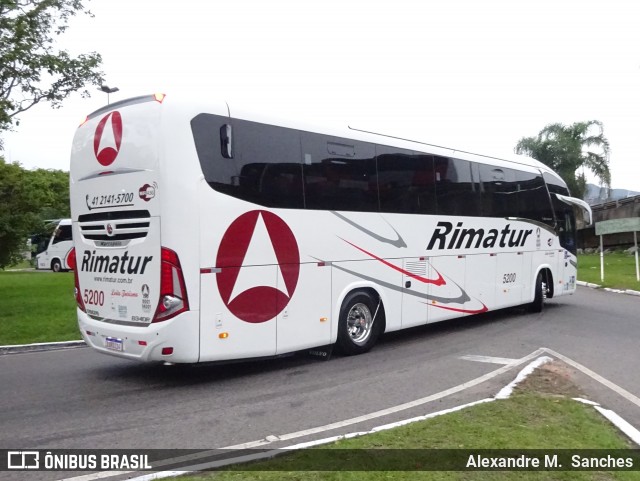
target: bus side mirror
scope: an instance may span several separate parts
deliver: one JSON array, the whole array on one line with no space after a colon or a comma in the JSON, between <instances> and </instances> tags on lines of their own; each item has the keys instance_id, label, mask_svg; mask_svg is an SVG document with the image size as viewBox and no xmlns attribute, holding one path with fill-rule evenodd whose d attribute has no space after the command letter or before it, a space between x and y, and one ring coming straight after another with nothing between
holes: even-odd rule
<instances>
[{"instance_id":1,"label":"bus side mirror","mask_svg":"<svg viewBox=\"0 0 640 481\"><path fill-rule=\"evenodd\" d=\"M224 158L231 159L233 158L233 150L232 127L230 124L224 124L220 129L221 153Z\"/></svg>"}]
</instances>

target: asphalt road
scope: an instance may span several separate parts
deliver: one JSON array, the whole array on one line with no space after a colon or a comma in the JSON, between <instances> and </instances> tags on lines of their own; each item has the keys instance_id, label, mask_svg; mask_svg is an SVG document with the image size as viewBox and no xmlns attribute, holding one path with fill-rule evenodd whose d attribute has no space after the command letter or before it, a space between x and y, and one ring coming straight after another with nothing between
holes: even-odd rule
<instances>
[{"instance_id":1,"label":"asphalt road","mask_svg":"<svg viewBox=\"0 0 640 481\"><path fill-rule=\"evenodd\" d=\"M222 365L176 366L142 365L98 354L87 348L0 356L0 449L119 448L186 448L209 449L224 447L321 426L367 414L438 393L498 369L499 365L459 359L466 354L520 359L543 346L555 350L594 371L640 398L640 378L637 367L640 360L640 298L579 287L576 295L548 301L543 314L529 314L519 310L510 310L442 323L386 335L369 354L350 358L335 356L327 362L303 355L264 361ZM467 390L398 413L307 436L298 436L292 443L359 430L491 396L515 376L517 369ZM584 388L591 397L616 411L635 426L640 428L640 407L583 375Z\"/></svg>"}]
</instances>

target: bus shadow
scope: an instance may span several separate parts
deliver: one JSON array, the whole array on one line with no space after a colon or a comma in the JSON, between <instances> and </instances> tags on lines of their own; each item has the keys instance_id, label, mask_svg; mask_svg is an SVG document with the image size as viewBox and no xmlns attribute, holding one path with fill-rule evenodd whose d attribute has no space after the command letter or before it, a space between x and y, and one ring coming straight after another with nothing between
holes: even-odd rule
<instances>
[{"instance_id":1,"label":"bus shadow","mask_svg":"<svg viewBox=\"0 0 640 481\"><path fill-rule=\"evenodd\" d=\"M464 317L414 327L387 333L378 341L379 347L387 346L393 348L409 341L422 342L433 341L444 336L477 330L483 330L487 328L503 325L517 327L529 325L533 322L543 321L548 314L556 312L567 306L552 301L546 303L541 313L530 313L525 306L512 307Z\"/></svg>"},{"instance_id":2,"label":"bus shadow","mask_svg":"<svg viewBox=\"0 0 640 481\"><path fill-rule=\"evenodd\" d=\"M296 353L281 356L235 361L211 362L195 364L184 364L166 365L162 363L118 363L118 365L102 366L99 370L103 379L116 379L121 382L144 385L151 387L155 386L164 387L182 387L195 386L201 384L221 384L240 379L244 382L251 377L281 371L285 375L292 376L306 374L305 366L315 364L319 361L308 354Z\"/></svg>"},{"instance_id":3,"label":"bus shadow","mask_svg":"<svg viewBox=\"0 0 640 481\"><path fill-rule=\"evenodd\" d=\"M166 365L162 363L142 364L126 362L103 366L98 368L103 379L112 379L140 386L174 388L193 386L204 384L224 384L239 381L246 382L248 378L276 372L281 373L284 378L312 375L326 359L310 355L307 350L280 356L245 360L188 364ZM527 312L523 307L509 308L415 327L387 333L382 336L373 350L363 356L369 356L418 343L428 346L428 343L438 342L443 337L485 329L492 326L511 325L522 327L534 322L544 322L545 313L561 310L565 305L548 301L543 312L538 314ZM348 361L349 356L344 356L334 349L328 361L353 362L356 369L359 364L355 361Z\"/></svg>"}]
</instances>

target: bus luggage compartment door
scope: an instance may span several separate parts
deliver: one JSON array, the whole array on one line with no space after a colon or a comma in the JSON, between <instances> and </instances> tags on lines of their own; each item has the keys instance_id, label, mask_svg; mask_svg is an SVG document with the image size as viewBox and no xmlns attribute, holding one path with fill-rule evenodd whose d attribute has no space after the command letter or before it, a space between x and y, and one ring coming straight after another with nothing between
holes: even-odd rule
<instances>
[{"instance_id":1,"label":"bus luggage compartment door","mask_svg":"<svg viewBox=\"0 0 640 481\"><path fill-rule=\"evenodd\" d=\"M497 253L496 272L496 307L501 308L520 305L523 299L523 287L526 280L523 270L523 263L524 254L513 252Z\"/></svg>"},{"instance_id":2,"label":"bus luggage compartment door","mask_svg":"<svg viewBox=\"0 0 640 481\"><path fill-rule=\"evenodd\" d=\"M428 314L429 296L428 298L429 285L428 281L433 275L432 270L426 258L403 258L402 297L402 328L426 324L428 319Z\"/></svg>"},{"instance_id":3,"label":"bus luggage compartment door","mask_svg":"<svg viewBox=\"0 0 640 481\"><path fill-rule=\"evenodd\" d=\"M331 344L331 324L338 321L331 318L331 265L322 263L304 263L299 266L299 277L296 286L287 286L282 275L278 277L278 289L288 296L279 296L278 304L277 331L277 354Z\"/></svg>"},{"instance_id":4,"label":"bus luggage compartment door","mask_svg":"<svg viewBox=\"0 0 640 481\"><path fill-rule=\"evenodd\" d=\"M277 290L271 287L277 284L278 267L273 265L265 266L224 267L215 272L205 271L201 273L201 322L200 341L201 361L210 361L226 359L236 359L276 355L276 324Z\"/></svg>"}]
</instances>

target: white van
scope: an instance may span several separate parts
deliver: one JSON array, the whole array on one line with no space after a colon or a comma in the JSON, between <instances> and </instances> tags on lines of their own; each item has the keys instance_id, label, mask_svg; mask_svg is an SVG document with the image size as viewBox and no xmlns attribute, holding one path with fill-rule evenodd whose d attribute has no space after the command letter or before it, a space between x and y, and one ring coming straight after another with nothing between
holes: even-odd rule
<instances>
[{"instance_id":1,"label":"white van","mask_svg":"<svg viewBox=\"0 0 640 481\"><path fill-rule=\"evenodd\" d=\"M72 224L71 219L61 219L54 230L47 246L46 250L36 256L36 268L42 270L50 270L57 272L71 269L68 263L68 255L73 246L72 235Z\"/></svg>"}]
</instances>

